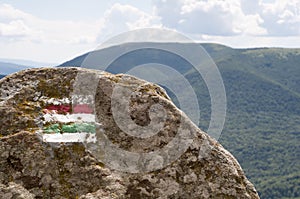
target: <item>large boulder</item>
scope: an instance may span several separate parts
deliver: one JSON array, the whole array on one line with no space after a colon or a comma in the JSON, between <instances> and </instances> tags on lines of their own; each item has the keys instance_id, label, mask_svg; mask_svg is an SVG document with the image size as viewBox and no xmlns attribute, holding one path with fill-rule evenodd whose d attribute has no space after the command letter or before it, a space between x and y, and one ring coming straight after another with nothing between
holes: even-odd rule
<instances>
[{"instance_id":1,"label":"large boulder","mask_svg":"<svg viewBox=\"0 0 300 199\"><path fill-rule=\"evenodd\" d=\"M0 80L0 197L11 198L141 198L242 198L259 198L254 186L249 182L235 158L216 141L195 126L171 101L163 89L156 85L127 75L114 75L99 71L75 68L45 68L25 70L8 76ZM148 134L149 130L158 131Z\"/></svg>"}]
</instances>

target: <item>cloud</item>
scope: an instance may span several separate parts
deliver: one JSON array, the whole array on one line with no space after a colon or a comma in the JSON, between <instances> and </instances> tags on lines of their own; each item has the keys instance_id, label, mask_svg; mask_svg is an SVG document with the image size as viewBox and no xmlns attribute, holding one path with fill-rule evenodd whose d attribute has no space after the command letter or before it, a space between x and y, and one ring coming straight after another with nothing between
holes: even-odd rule
<instances>
[{"instance_id":1,"label":"cloud","mask_svg":"<svg viewBox=\"0 0 300 199\"><path fill-rule=\"evenodd\" d=\"M3 37L9 37L11 41L12 40L18 40L20 39L31 35L35 32L27 25L25 21L31 18L31 16L19 10L18 10L7 4L0 4L0 36Z\"/></svg>"},{"instance_id":2,"label":"cloud","mask_svg":"<svg viewBox=\"0 0 300 199\"><path fill-rule=\"evenodd\" d=\"M30 35L32 31L31 32L30 28L25 25L23 21L19 20L14 20L16 21L11 21L8 23L0 23L0 36L9 37L24 37Z\"/></svg>"},{"instance_id":3,"label":"cloud","mask_svg":"<svg viewBox=\"0 0 300 199\"><path fill-rule=\"evenodd\" d=\"M250 0L233 0L229 1L219 0L153 0L153 4L155 8L156 15L161 18L163 25L167 27L176 29L184 33L191 34L221 36L247 35L260 36L296 36L300 35L300 0Z\"/></svg>"},{"instance_id":4,"label":"cloud","mask_svg":"<svg viewBox=\"0 0 300 199\"><path fill-rule=\"evenodd\" d=\"M163 27L178 31L197 41L218 42L237 47L258 46L288 46L299 47L300 35L300 0L199 0L152 0L153 11L146 12L132 5L116 3L110 7L97 19L87 19L82 21L76 20L65 20L43 19L7 4L0 3L0 46L0 56L9 58L38 59L41 61L56 62L60 62L81 54L86 51L92 50L104 41L120 33L140 28L159 27ZM55 11L49 9L49 14L53 14ZM84 15L84 12L78 15Z\"/></svg>"},{"instance_id":5,"label":"cloud","mask_svg":"<svg viewBox=\"0 0 300 199\"><path fill-rule=\"evenodd\" d=\"M40 43L53 43L57 44L61 43L73 45L96 43L119 33L139 28L160 27L164 27L179 31L190 36L194 36L198 38L202 36L237 36L241 35L256 36L296 36L300 34L300 0L276 0L266 3L265 0L233 0L229 1L217 0L153 0L154 11L149 13L143 11L133 6L117 3L113 4L110 8L106 10L101 18L90 21L45 20L15 8L7 4L0 4L0 40L7 38L9 42L16 41L28 41Z\"/></svg>"},{"instance_id":6,"label":"cloud","mask_svg":"<svg viewBox=\"0 0 300 199\"><path fill-rule=\"evenodd\" d=\"M141 28L157 27L161 27L162 26L160 20L160 18L156 16L142 11L137 8L130 5L124 5L117 3L116 3L109 9L104 13L103 22L103 26L101 27L101 31L99 36L98 41L103 41L104 39L105 38L113 36L117 34L136 29Z\"/></svg>"},{"instance_id":7,"label":"cloud","mask_svg":"<svg viewBox=\"0 0 300 199\"><path fill-rule=\"evenodd\" d=\"M93 21L78 21L56 20L49 20L41 19L28 13L26 13L7 4L0 4L0 37L11 37L14 41L19 40L26 40L34 42L51 43L66 43L71 44L90 43L94 43L98 41L102 41L105 36L109 37L122 32L139 28L154 27L161 27L161 25L159 17L153 15L142 11L135 7L128 5L124 5L116 3L105 12L102 18L96 19Z\"/></svg>"},{"instance_id":8,"label":"cloud","mask_svg":"<svg viewBox=\"0 0 300 199\"><path fill-rule=\"evenodd\" d=\"M26 56L31 57L28 59L38 59L34 57L41 57L44 61L55 62L59 62L68 58L72 58L75 54L79 55L85 51L92 50L101 42L119 33L137 28L154 27L161 27L160 19L152 14L144 12L135 7L128 5L123 5L118 3L114 4L108 9L104 13L102 17L94 20L87 21L57 20L43 19L18 9L10 5L0 3L0 45L6 47L0 49L1 57L16 58L14 55L18 54L20 58L26 59Z\"/></svg>"},{"instance_id":9,"label":"cloud","mask_svg":"<svg viewBox=\"0 0 300 199\"><path fill-rule=\"evenodd\" d=\"M66 60L74 57L74 55L79 55L86 51L90 50L97 44L95 44L102 22L101 20L87 21L50 20L42 19L18 9L10 5L0 3L0 46L1 44L0 53L1 57L25 59L50 62L55 62L59 63Z\"/></svg>"},{"instance_id":10,"label":"cloud","mask_svg":"<svg viewBox=\"0 0 300 199\"><path fill-rule=\"evenodd\" d=\"M179 0L173 1L175 0L155 0L154 3L156 14L160 17L164 25L170 28L174 28L185 33L197 34L218 35L225 36L246 34L251 35L262 35L267 34L267 30L260 26L263 22L263 20L259 14L245 14L242 9L240 0L225 1L219 0Z\"/></svg>"},{"instance_id":11,"label":"cloud","mask_svg":"<svg viewBox=\"0 0 300 199\"><path fill-rule=\"evenodd\" d=\"M217 43L229 46L235 48L247 48L268 47L284 47L295 48L299 48L299 36L277 37L279 36L261 36L257 37L244 35L226 36L227 37L222 36L218 36L202 35L197 41L201 42L212 43Z\"/></svg>"},{"instance_id":12,"label":"cloud","mask_svg":"<svg viewBox=\"0 0 300 199\"><path fill-rule=\"evenodd\" d=\"M269 35L274 36L293 36L300 35L300 1L298 0L275 0L274 2L270 3L265 3L262 1L259 2L260 9L259 11L264 20L263 26L267 29L268 29Z\"/></svg>"},{"instance_id":13,"label":"cloud","mask_svg":"<svg viewBox=\"0 0 300 199\"><path fill-rule=\"evenodd\" d=\"M70 44L95 42L97 35L97 31L99 28L99 24L102 24L98 21L88 22L68 21L61 21L47 20L41 19L30 14L24 12L15 8L10 5L6 4L0 4L0 31L1 41L3 42L6 37L11 39L7 40L7 42L18 41L28 41L42 43L66 43Z\"/></svg>"},{"instance_id":14,"label":"cloud","mask_svg":"<svg viewBox=\"0 0 300 199\"><path fill-rule=\"evenodd\" d=\"M32 17L34 17L33 16L22 11L17 9L12 6L8 4L0 4L0 20L4 20L6 19L11 20L11 19L15 20L20 19L28 19Z\"/></svg>"}]
</instances>

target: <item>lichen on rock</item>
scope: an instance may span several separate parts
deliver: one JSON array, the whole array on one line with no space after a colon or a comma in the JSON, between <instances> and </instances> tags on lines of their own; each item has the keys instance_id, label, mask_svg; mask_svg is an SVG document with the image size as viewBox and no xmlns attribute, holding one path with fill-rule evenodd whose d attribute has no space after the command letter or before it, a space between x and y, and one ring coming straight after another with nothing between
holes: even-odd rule
<instances>
[{"instance_id":1,"label":"lichen on rock","mask_svg":"<svg viewBox=\"0 0 300 199\"><path fill-rule=\"evenodd\" d=\"M134 199L143 198L243 198L259 198L254 186L249 182L235 158L218 143L204 132L197 128L181 111L176 108L162 88L154 84L126 75L114 75L99 71L75 68L42 68L22 71L6 77L0 80L0 136L0 195L9 198L79 198L83 199L98 198L130 198ZM45 122L44 111L54 100L68 104L72 103L72 96L86 96L84 103L93 102L94 108L85 113L95 114L96 129L88 124L79 131L83 131L87 128L99 137L97 143L72 142L68 143L51 143L43 141L40 134L45 128L50 131L56 121L49 120ZM181 155L172 161L172 154L161 153L157 159L148 160L143 158L143 154L150 154L165 148L170 147L169 143L175 140L180 129L194 137ZM140 165L130 165L133 162L127 162L117 168L114 164L119 163L112 154L107 154L106 147L112 146L130 154L141 154ZM146 132L147 128L154 124L163 125L156 134L149 136L134 136L126 130ZM117 92L118 84L130 91L127 101L128 115L124 114L125 109L118 100L113 102L112 96L123 99L127 93ZM57 125L59 130L65 125L65 131L76 132L76 124L72 122ZM115 114L116 109L121 116L130 120L124 128L119 124ZM72 107L65 114L71 114L76 103L73 101ZM85 111L87 106L78 106L78 110ZM145 172L131 172L130 168L126 168L126 163L136 171ZM188 139L182 135L181 139ZM54 133L65 133L60 131Z\"/></svg>"}]
</instances>

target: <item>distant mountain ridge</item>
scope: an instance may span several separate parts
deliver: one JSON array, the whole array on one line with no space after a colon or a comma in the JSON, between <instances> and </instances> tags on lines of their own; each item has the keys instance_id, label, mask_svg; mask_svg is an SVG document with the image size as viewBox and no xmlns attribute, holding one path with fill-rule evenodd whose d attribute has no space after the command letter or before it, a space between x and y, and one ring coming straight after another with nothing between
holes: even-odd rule
<instances>
[{"instance_id":1,"label":"distant mountain ridge","mask_svg":"<svg viewBox=\"0 0 300 199\"><path fill-rule=\"evenodd\" d=\"M56 65L57 64L52 64L32 61L26 60L10 59L0 58L0 79L7 75L11 74L12 73L18 72L18 71L30 68L41 67L46 67L44 66L51 67L52 67Z\"/></svg>"},{"instance_id":2,"label":"distant mountain ridge","mask_svg":"<svg viewBox=\"0 0 300 199\"><path fill-rule=\"evenodd\" d=\"M13 63L0 62L0 74L1 76L5 76L12 73L29 68L30 68L30 67L22 65L13 64Z\"/></svg>"},{"instance_id":3,"label":"distant mountain ridge","mask_svg":"<svg viewBox=\"0 0 300 199\"><path fill-rule=\"evenodd\" d=\"M219 141L235 155L245 170L246 174L255 184L262 199L293 198L300 198L300 155L300 122L300 49L268 48L235 49L223 45L213 44L201 44L212 58L220 70L225 86L227 98L227 113L225 126ZM107 68L108 73L126 73L130 67L147 63L148 59L158 60L169 66L173 66L184 75L196 91L201 112L200 127L206 132L210 117L210 98L205 83L196 71L181 60L172 58L160 52L148 50L139 50L120 57ZM99 56L104 58L109 53L119 52L131 45L144 45L135 43L128 43L99 50ZM61 64L60 66L80 66L88 55L87 53ZM189 53L194 53L190 49L194 44L169 43L175 48L180 48ZM169 92L171 98L176 102L176 97Z\"/></svg>"},{"instance_id":4,"label":"distant mountain ridge","mask_svg":"<svg viewBox=\"0 0 300 199\"><path fill-rule=\"evenodd\" d=\"M57 65L57 63L55 63L39 62L30 60L16 59L0 58L0 62L12 63L18 65L28 66L32 68L33 67L52 67Z\"/></svg>"}]
</instances>

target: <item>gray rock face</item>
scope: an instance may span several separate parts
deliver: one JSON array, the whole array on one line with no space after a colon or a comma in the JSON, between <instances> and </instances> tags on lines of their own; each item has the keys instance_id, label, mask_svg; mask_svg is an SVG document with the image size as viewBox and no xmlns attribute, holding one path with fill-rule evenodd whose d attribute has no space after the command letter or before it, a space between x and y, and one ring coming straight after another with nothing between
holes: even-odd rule
<instances>
[{"instance_id":1,"label":"gray rock face","mask_svg":"<svg viewBox=\"0 0 300 199\"><path fill-rule=\"evenodd\" d=\"M100 198L130 198L134 199L143 198L179 199L186 198L259 198L254 186L248 181L235 158L219 144L198 128L179 110L172 103L161 87L127 75L114 75L103 72L74 68L43 68L26 70L6 77L0 80L0 161L0 198L79 198L83 199ZM54 143L44 139L46 129L61 131L53 135L58 136L73 133L73 129L82 132L79 127L75 128L69 116L79 110L95 116L95 132L90 131L98 138L93 141L84 138L79 141ZM53 119L53 109L51 119L47 119L45 109L63 104L63 109L57 111L56 117L69 117L68 120ZM80 103L92 104L93 114L80 106L75 106ZM79 117L76 125L81 125L83 119ZM69 113L59 113L64 110Z\"/></svg>"}]
</instances>

